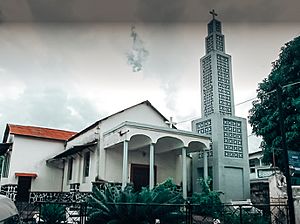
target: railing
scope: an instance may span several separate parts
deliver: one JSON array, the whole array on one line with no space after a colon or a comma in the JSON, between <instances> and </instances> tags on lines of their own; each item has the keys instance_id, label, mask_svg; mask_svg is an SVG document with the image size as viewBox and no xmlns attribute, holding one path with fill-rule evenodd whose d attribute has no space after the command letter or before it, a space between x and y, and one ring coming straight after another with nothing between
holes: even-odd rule
<instances>
[{"instance_id":1,"label":"railing","mask_svg":"<svg viewBox=\"0 0 300 224\"><path fill-rule=\"evenodd\" d=\"M47 202L37 202L35 203L25 203L21 204L17 203L21 221L23 223L57 223L80 224L101 223L105 224L113 219L125 224L140 223L143 219L149 223L172 224L207 224L211 223L232 224L289 224L288 215L288 206L284 204L261 205L257 206L249 205L223 205L219 206L188 204L156 204L126 203L110 204L110 210L105 218L99 216L99 221L91 222L90 215L98 209L90 207L85 203Z\"/></svg>"},{"instance_id":2,"label":"railing","mask_svg":"<svg viewBox=\"0 0 300 224\"><path fill-rule=\"evenodd\" d=\"M41 202L53 201L58 202L68 202L66 203L75 202L84 202L87 196L91 194L91 192L79 192L75 191L73 192L30 192L29 201L30 203Z\"/></svg>"},{"instance_id":3,"label":"railing","mask_svg":"<svg viewBox=\"0 0 300 224\"><path fill-rule=\"evenodd\" d=\"M17 202L16 205L18 207L20 223L25 224L37 224L44 223L52 224L56 223L75 224L85 224L87 219L87 206L85 203L51 202L39 202L31 203Z\"/></svg>"}]
</instances>

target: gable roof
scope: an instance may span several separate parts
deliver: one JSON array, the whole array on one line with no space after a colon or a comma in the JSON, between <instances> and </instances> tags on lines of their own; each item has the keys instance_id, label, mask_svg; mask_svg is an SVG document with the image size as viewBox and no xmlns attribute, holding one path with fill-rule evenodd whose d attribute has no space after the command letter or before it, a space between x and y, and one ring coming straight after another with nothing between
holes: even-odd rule
<instances>
[{"instance_id":1,"label":"gable roof","mask_svg":"<svg viewBox=\"0 0 300 224\"><path fill-rule=\"evenodd\" d=\"M73 139L85 132L95 127L100 123L105 120L123 112L131 109L140 105L144 104L148 106L154 110L165 122L169 120L161 114L148 100L142 102L127 108L113 114L106 117L102 119L97 121L91 125L74 135L72 137L68 139L68 141ZM174 125L173 128L177 129Z\"/></svg>"},{"instance_id":2,"label":"gable roof","mask_svg":"<svg viewBox=\"0 0 300 224\"><path fill-rule=\"evenodd\" d=\"M7 124L6 131L5 130L4 141L6 137L7 139L8 133L9 133L17 135L28 136L41 138L57 140L64 141L68 140L70 137L76 134L76 132L61 130L48 128L31 126L27 126L11 124Z\"/></svg>"}]
</instances>

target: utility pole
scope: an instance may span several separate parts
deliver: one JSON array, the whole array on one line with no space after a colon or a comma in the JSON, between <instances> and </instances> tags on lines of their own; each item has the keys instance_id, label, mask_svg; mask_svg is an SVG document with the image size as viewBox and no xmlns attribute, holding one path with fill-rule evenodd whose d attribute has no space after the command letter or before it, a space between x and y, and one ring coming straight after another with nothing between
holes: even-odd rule
<instances>
[{"instance_id":1,"label":"utility pole","mask_svg":"<svg viewBox=\"0 0 300 224\"><path fill-rule=\"evenodd\" d=\"M282 87L279 85L277 88L277 97L279 113L279 121L280 129L282 140L282 145L284 156L285 176L286 177L287 189L288 202L289 214L290 224L295 224L295 218L294 203L292 190L290 173L289 166L288 152L286 144L286 140L284 124L283 112L282 101Z\"/></svg>"}]
</instances>

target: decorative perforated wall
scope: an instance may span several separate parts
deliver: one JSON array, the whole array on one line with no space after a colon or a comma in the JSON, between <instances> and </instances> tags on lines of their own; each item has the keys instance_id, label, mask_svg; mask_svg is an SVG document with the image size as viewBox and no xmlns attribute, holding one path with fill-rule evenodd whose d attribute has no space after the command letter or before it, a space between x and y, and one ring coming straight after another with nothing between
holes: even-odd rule
<instances>
[{"instance_id":1,"label":"decorative perforated wall","mask_svg":"<svg viewBox=\"0 0 300 224\"><path fill-rule=\"evenodd\" d=\"M242 122L230 119L223 119L224 142L224 156L227 157L239 158L243 158L242 135L242 132L241 123Z\"/></svg>"},{"instance_id":2,"label":"decorative perforated wall","mask_svg":"<svg viewBox=\"0 0 300 224\"><path fill-rule=\"evenodd\" d=\"M207 119L207 120L196 123L196 129L197 133L201 134L210 135L212 134L212 126L211 119ZM208 156L210 157L213 156L213 151L211 145L208 152ZM203 153L202 150L199 154L199 158L203 158Z\"/></svg>"},{"instance_id":3,"label":"decorative perforated wall","mask_svg":"<svg viewBox=\"0 0 300 224\"><path fill-rule=\"evenodd\" d=\"M212 51L213 51L213 36L211 35L212 36L208 36L206 39L206 52L207 54Z\"/></svg>"},{"instance_id":4,"label":"decorative perforated wall","mask_svg":"<svg viewBox=\"0 0 300 224\"><path fill-rule=\"evenodd\" d=\"M219 103L219 112L222 114L232 115L231 94L229 72L229 58L221 55L217 53L217 63L218 83Z\"/></svg>"},{"instance_id":5,"label":"decorative perforated wall","mask_svg":"<svg viewBox=\"0 0 300 224\"><path fill-rule=\"evenodd\" d=\"M213 21L211 21L208 25L208 34L212 33L213 31Z\"/></svg>"},{"instance_id":6,"label":"decorative perforated wall","mask_svg":"<svg viewBox=\"0 0 300 224\"><path fill-rule=\"evenodd\" d=\"M212 68L211 57L209 54L207 57L202 60L202 67L203 77L202 81L203 93L204 113L204 116L210 115L210 114L214 113L213 102L213 92L212 73Z\"/></svg>"},{"instance_id":7,"label":"decorative perforated wall","mask_svg":"<svg viewBox=\"0 0 300 224\"><path fill-rule=\"evenodd\" d=\"M221 22L217 20L215 20L216 26L216 32L222 33L221 32Z\"/></svg>"},{"instance_id":8,"label":"decorative perforated wall","mask_svg":"<svg viewBox=\"0 0 300 224\"><path fill-rule=\"evenodd\" d=\"M17 184L5 184L7 185L3 185L1 186L1 190L0 194L2 194L14 201L16 200L17 188L18 187Z\"/></svg>"},{"instance_id":9,"label":"decorative perforated wall","mask_svg":"<svg viewBox=\"0 0 300 224\"><path fill-rule=\"evenodd\" d=\"M208 151L208 157L212 157L213 156L213 152L211 144L210 147ZM204 154L203 150L202 152L201 150L199 154L199 159L202 159Z\"/></svg>"},{"instance_id":10,"label":"decorative perforated wall","mask_svg":"<svg viewBox=\"0 0 300 224\"><path fill-rule=\"evenodd\" d=\"M216 34L216 50L218 50L224 52L224 36L222 35Z\"/></svg>"},{"instance_id":11,"label":"decorative perforated wall","mask_svg":"<svg viewBox=\"0 0 300 224\"><path fill-rule=\"evenodd\" d=\"M208 34L209 34L213 32L214 32L214 25L215 27L215 31L221 33L221 28L222 30L221 23L221 22L217 20L212 20L208 25Z\"/></svg>"},{"instance_id":12,"label":"decorative perforated wall","mask_svg":"<svg viewBox=\"0 0 300 224\"><path fill-rule=\"evenodd\" d=\"M211 124L211 119L206 120L201 122L198 122L196 125L196 129L199 134L211 135L212 131Z\"/></svg>"}]
</instances>

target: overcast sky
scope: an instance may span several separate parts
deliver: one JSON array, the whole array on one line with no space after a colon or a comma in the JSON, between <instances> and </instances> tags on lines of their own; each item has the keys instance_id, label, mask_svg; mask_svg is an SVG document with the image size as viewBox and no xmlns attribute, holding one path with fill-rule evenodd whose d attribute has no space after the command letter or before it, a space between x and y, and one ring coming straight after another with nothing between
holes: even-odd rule
<instances>
[{"instance_id":1,"label":"overcast sky","mask_svg":"<svg viewBox=\"0 0 300 224\"><path fill-rule=\"evenodd\" d=\"M5 123L13 123L29 125L35 125L79 131L88 125L103 117L145 100L149 100L165 117L174 117L177 122L186 121L179 124L178 128L189 129L191 119L201 116L199 61L204 54L204 39L207 35L206 26L210 19L209 11L213 6L219 14L218 19L222 21L226 50L232 57L235 104L242 102L256 96L257 85L270 73L272 61L276 60L282 46L287 42L300 35L300 22L296 7L300 5L294 0L290 6L279 7L279 1L275 1L263 11L259 1L252 1L244 6L233 1L221 1L214 5L208 1L176 1L168 9L165 4L159 8L159 2L155 1L150 5L142 1L129 1L116 10L108 3L98 6L99 14L95 12L95 7L86 7L76 0L71 5L65 4L58 11L54 6L57 1L24 1L19 7L11 0L10 3L0 2L1 19L0 32L0 136L4 133ZM138 54L141 49L148 53L142 58L141 71L135 72L127 57L131 53ZM236 116L247 117L251 102L236 106ZM249 143L251 152L257 150L258 141L250 136ZM137 45L133 45L132 25L140 41ZM199 6L199 14L194 8Z\"/></svg>"}]
</instances>

